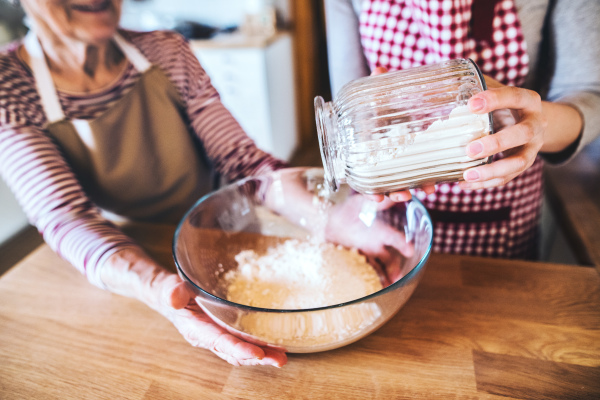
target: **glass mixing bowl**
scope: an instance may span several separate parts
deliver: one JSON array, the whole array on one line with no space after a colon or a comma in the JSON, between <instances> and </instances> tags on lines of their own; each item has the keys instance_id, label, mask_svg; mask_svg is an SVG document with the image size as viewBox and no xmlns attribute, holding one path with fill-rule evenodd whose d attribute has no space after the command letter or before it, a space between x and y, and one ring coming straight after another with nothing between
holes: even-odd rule
<instances>
[{"instance_id":1,"label":"glass mixing bowl","mask_svg":"<svg viewBox=\"0 0 600 400\"><path fill-rule=\"evenodd\" d=\"M218 324L240 338L262 346L269 346L293 353L305 353L329 350L352 343L370 334L387 322L409 299L421 278L431 250L433 230L431 220L424 206L417 200L401 203L384 202L377 203L343 185L337 193L324 192L323 170L319 168L292 168L257 177L247 178L222 188L200 199L186 214L177 227L173 244L173 255L180 276L192 286L197 295L196 300L202 309ZM235 256L243 250L253 250L259 254L287 239L327 241L360 250L379 274L383 289L369 295L339 304L309 309L269 309L238 304L227 300L227 285L224 278L227 272L237 267Z\"/></svg>"}]
</instances>

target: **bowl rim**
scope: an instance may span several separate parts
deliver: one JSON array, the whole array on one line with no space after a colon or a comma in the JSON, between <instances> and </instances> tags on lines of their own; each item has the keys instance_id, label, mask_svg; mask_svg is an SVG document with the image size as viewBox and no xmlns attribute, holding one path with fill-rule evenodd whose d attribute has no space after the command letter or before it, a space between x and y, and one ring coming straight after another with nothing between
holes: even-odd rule
<instances>
[{"instance_id":1,"label":"bowl rim","mask_svg":"<svg viewBox=\"0 0 600 400\"><path fill-rule=\"evenodd\" d=\"M177 240L179 236L182 226L188 219L189 214L202 202L221 191L245 184L247 181L266 178L266 175L256 175L247 177L222 187L203 196L190 207L178 223L172 241L172 255L178 272L184 279L188 283L192 285L206 296L218 303L249 311L273 313L289 313L312 312L344 307L350 305L364 302L384 294L398 287L403 285L414 275L423 269L431 253L433 244L433 224L431 224L432 228L432 233L426 251L414 268L397 281L382 289L368 295L349 301L337 304L315 308L295 309L275 309L250 306L234 302L227 300L208 292L200 287L187 276L183 270L177 258L176 249ZM431 217L426 208L420 200L413 196L408 202L415 202L424 212L429 221L432 222Z\"/></svg>"}]
</instances>

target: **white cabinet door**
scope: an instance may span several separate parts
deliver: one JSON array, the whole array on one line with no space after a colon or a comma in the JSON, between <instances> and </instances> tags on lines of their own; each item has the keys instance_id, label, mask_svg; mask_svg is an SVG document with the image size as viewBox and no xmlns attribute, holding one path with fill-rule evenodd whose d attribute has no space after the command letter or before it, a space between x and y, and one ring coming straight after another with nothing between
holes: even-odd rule
<instances>
[{"instance_id":1,"label":"white cabinet door","mask_svg":"<svg viewBox=\"0 0 600 400\"><path fill-rule=\"evenodd\" d=\"M292 43L291 36L287 35L274 42L266 49L267 81L269 88L270 112L271 140L275 155L289 161L296 149L299 141L298 134L298 128L294 69Z\"/></svg>"},{"instance_id":2,"label":"white cabinet door","mask_svg":"<svg viewBox=\"0 0 600 400\"><path fill-rule=\"evenodd\" d=\"M262 149L269 152L273 151L269 133L271 131L269 117L269 105L265 72L265 59L263 49L242 48L244 49L209 49L195 52L201 63L211 79L213 85L220 94L222 102L229 110L248 134L257 144Z\"/></svg>"},{"instance_id":3,"label":"white cabinet door","mask_svg":"<svg viewBox=\"0 0 600 400\"><path fill-rule=\"evenodd\" d=\"M288 34L280 36L270 44L263 46L233 47L220 47L213 45L205 47L195 46L195 54L211 79L213 85L221 95L221 100L247 133L260 148L284 160L290 160L298 142L291 38Z\"/></svg>"},{"instance_id":4,"label":"white cabinet door","mask_svg":"<svg viewBox=\"0 0 600 400\"><path fill-rule=\"evenodd\" d=\"M10 190L3 180L0 179L0 244L9 239L27 226L28 222L26 217L20 206Z\"/></svg>"}]
</instances>

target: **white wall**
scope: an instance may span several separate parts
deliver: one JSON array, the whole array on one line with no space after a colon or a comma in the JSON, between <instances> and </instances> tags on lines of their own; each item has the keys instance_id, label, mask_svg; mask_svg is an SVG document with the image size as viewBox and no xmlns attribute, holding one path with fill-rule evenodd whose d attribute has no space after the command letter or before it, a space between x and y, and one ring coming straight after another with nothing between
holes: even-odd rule
<instances>
[{"instance_id":1,"label":"white wall","mask_svg":"<svg viewBox=\"0 0 600 400\"><path fill-rule=\"evenodd\" d=\"M0 244L1 244L27 226L27 220L16 200L4 181L0 177ZM20 24L22 15L18 10L8 5L8 3L4 3L0 0L0 46L16 38L17 34L15 26Z\"/></svg>"},{"instance_id":2,"label":"white wall","mask_svg":"<svg viewBox=\"0 0 600 400\"><path fill-rule=\"evenodd\" d=\"M4 181L0 179L0 245L22 229L26 227L28 223L25 215L14 197L12 193L6 185Z\"/></svg>"},{"instance_id":3,"label":"white wall","mask_svg":"<svg viewBox=\"0 0 600 400\"><path fill-rule=\"evenodd\" d=\"M181 21L194 21L218 27L238 26L243 20L246 10L254 9L259 4L273 5L285 22L290 20L290 0L146 0L140 1L124 0L123 6L122 25L127 28L139 30L168 29L173 28L174 24Z\"/></svg>"},{"instance_id":4,"label":"white wall","mask_svg":"<svg viewBox=\"0 0 600 400\"><path fill-rule=\"evenodd\" d=\"M195 21L219 27L225 27L239 25L243 20L247 7L254 7L261 2L275 6L285 21L289 21L289 0L148 0L142 1L124 0L123 19L127 27L143 30L150 29L171 28L173 24L179 21ZM0 245L27 226L28 222L16 200L4 182L0 178ZM16 32L13 32L12 25L17 24L21 18L20 12L4 3L0 0L0 45L11 40L15 37Z\"/></svg>"}]
</instances>

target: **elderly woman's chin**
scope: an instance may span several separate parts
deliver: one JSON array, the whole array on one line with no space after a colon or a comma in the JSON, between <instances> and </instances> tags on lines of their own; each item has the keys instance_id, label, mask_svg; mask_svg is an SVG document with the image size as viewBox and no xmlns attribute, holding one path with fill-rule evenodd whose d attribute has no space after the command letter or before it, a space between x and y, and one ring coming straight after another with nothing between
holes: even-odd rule
<instances>
[{"instance_id":1,"label":"elderly woman's chin","mask_svg":"<svg viewBox=\"0 0 600 400\"><path fill-rule=\"evenodd\" d=\"M96 42L110 39L115 33L118 27L120 16L120 11L110 7L109 9L98 12L92 12L72 11L70 20L73 33L79 39L90 42Z\"/></svg>"},{"instance_id":2,"label":"elderly woman's chin","mask_svg":"<svg viewBox=\"0 0 600 400\"><path fill-rule=\"evenodd\" d=\"M91 44L99 44L108 41L113 37L116 32L118 27L117 23L109 25L90 25L82 27L79 29L74 30L74 36L78 39L84 42Z\"/></svg>"}]
</instances>

